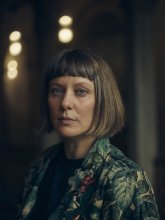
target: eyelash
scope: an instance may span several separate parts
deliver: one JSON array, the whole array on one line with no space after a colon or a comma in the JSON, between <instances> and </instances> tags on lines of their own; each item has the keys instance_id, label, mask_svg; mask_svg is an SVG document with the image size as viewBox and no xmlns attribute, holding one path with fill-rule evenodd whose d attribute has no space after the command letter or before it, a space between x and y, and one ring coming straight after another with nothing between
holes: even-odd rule
<instances>
[{"instance_id":1,"label":"eyelash","mask_svg":"<svg viewBox=\"0 0 165 220\"><path fill-rule=\"evenodd\" d=\"M51 88L50 91L50 93L58 96L64 93L64 90L61 88ZM76 95L81 97L85 96L88 92L86 89L82 88L78 89L76 89L75 92Z\"/></svg>"},{"instance_id":2,"label":"eyelash","mask_svg":"<svg viewBox=\"0 0 165 220\"><path fill-rule=\"evenodd\" d=\"M79 96L85 96L87 94L87 90L82 88L81 88L77 90L76 89L76 94Z\"/></svg>"},{"instance_id":3,"label":"eyelash","mask_svg":"<svg viewBox=\"0 0 165 220\"><path fill-rule=\"evenodd\" d=\"M63 91L63 89L59 88L51 88L50 91L50 93L56 95L60 95Z\"/></svg>"}]
</instances>

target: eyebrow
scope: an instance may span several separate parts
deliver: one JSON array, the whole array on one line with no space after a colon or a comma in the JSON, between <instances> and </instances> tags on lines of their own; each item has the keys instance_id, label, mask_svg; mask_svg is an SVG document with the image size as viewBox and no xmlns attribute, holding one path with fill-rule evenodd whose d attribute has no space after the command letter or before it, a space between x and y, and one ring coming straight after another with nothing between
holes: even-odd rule
<instances>
[{"instance_id":1,"label":"eyebrow","mask_svg":"<svg viewBox=\"0 0 165 220\"><path fill-rule=\"evenodd\" d=\"M92 84L91 86L89 83L83 81L81 82L75 83L74 86L79 86L84 85L89 87L92 88ZM48 85L53 86L53 85L60 86L64 86L59 82L50 82L50 84Z\"/></svg>"},{"instance_id":2,"label":"eyebrow","mask_svg":"<svg viewBox=\"0 0 165 220\"><path fill-rule=\"evenodd\" d=\"M73 84L77 86L78 85L85 85L91 87L91 85L89 83L85 82L80 82Z\"/></svg>"}]
</instances>

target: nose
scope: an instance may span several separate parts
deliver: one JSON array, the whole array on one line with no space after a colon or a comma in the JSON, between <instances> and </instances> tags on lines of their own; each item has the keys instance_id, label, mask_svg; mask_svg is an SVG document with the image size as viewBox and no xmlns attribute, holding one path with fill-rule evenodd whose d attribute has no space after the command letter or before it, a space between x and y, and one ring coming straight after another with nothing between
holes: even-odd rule
<instances>
[{"instance_id":1,"label":"nose","mask_svg":"<svg viewBox=\"0 0 165 220\"><path fill-rule=\"evenodd\" d=\"M70 92L66 92L63 97L61 101L61 106L63 110L67 110L72 109L73 103L73 98Z\"/></svg>"}]
</instances>

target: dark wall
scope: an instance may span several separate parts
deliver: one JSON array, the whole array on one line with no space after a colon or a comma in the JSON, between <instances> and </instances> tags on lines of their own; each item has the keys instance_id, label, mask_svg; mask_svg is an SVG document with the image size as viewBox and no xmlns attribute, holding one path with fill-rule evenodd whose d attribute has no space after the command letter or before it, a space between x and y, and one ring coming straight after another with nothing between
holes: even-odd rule
<instances>
[{"instance_id":1,"label":"dark wall","mask_svg":"<svg viewBox=\"0 0 165 220\"><path fill-rule=\"evenodd\" d=\"M34 128L39 119L40 103L40 83L45 68L51 57L59 51L63 49L77 47L85 47L90 48L103 57L112 67L119 85L125 104L127 115L127 121L124 130L113 138L111 141L132 158L136 158L136 149L132 149L132 143L135 141L134 136L133 110L134 111L133 75L133 31L134 22L132 18L133 14L132 1L116 0L106 1L73 1L55 1L51 0L47 1L27 1L0 0L0 96L0 201L0 219L6 220L15 219L16 213L16 209L24 179L29 165L48 143L50 138L36 133ZM155 163L156 183L155 189L162 217L165 215L162 205L165 200L164 187L165 180L163 175L165 166L164 149L164 111L165 107L164 92L164 75L165 67L164 58L165 40L164 11L165 5L163 0L154 1L153 17L154 23L154 38L156 73L157 120L158 144L158 157ZM4 65L5 58L8 51L9 42L8 37L11 32L17 29L22 32L22 40L23 50L21 56L17 59L21 62L18 80L8 83L4 79L6 72ZM72 26L74 33L74 38L72 42L68 44L63 44L58 41L57 34L59 29L58 18L64 14L68 14L73 16L74 22Z\"/></svg>"}]
</instances>

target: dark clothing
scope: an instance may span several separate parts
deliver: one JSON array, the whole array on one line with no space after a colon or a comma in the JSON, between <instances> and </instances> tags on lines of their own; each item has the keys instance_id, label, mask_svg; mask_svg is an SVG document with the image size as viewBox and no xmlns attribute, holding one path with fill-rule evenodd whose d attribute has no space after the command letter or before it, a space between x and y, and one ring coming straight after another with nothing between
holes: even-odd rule
<instances>
[{"instance_id":1,"label":"dark clothing","mask_svg":"<svg viewBox=\"0 0 165 220\"><path fill-rule=\"evenodd\" d=\"M68 159L65 155L65 154L63 147L56 159L52 160L41 182L38 193L38 197L35 205L33 209L31 214L28 219L31 220L35 220L37 219L44 220L48 219L49 216L58 205L66 192L68 187L68 181L69 177L73 176L75 170L80 168L82 163L83 159L78 159L76 160L72 159Z\"/></svg>"}]
</instances>

